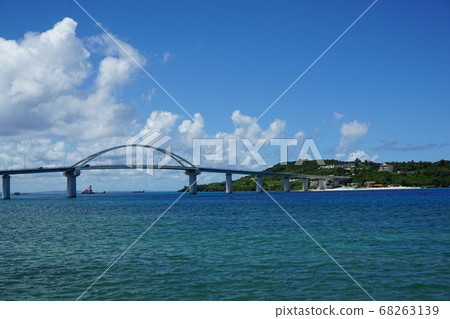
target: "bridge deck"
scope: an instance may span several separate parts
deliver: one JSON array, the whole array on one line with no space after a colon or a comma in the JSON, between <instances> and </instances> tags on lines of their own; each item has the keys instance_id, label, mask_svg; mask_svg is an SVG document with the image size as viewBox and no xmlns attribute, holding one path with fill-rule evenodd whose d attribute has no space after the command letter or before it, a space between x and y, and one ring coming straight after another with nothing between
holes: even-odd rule
<instances>
[{"instance_id":1,"label":"bridge deck","mask_svg":"<svg viewBox=\"0 0 450 319\"><path fill-rule=\"evenodd\" d=\"M313 175L303 174L283 173L269 172L246 170L228 169L199 167L195 168L191 167L175 166L165 166L159 167L155 165L127 166L129 165L87 165L79 168L75 168L71 166L51 167L28 168L20 169L0 170L0 175L9 175L28 174L43 173L66 172L72 171L76 169L83 170L95 170L118 169L159 169L172 170L195 171L213 173L228 173L240 175L250 175L269 176L282 177L297 178L320 179L334 180L338 179L341 180L350 179L350 177L340 176L335 176Z\"/></svg>"},{"instance_id":2,"label":"bridge deck","mask_svg":"<svg viewBox=\"0 0 450 319\"><path fill-rule=\"evenodd\" d=\"M74 167L67 166L63 166L61 167L47 167L31 168L15 169L3 170L5 169L0 170L0 175L12 175L27 174L42 173L63 172L72 171Z\"/></svg>"}]
</instances>

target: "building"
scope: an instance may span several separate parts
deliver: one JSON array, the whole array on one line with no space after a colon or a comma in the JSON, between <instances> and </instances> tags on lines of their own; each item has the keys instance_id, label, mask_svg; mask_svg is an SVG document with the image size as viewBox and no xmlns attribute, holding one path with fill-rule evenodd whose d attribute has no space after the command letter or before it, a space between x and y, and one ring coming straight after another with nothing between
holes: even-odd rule
<instances>
[{"instance_id":1,"label":"building","mask_svg":"<svg viewBox=\"0 0 450 319\"><path fill-rule=\"evenodd\" d=\"M376 181L367 181L364 183L366 187L370 188L375 187Z\"/></svg>"},{"instance_id":2,"label":"building","mask_svg":"<svg viewBox=\"0 0 450 319\"><path fill-rule=\"evenodd\" d=\"M356 166L356 163L352 162L349 163L339 164L336 165L336 167L340 167L345 169L347 170L353 168L357 167Z\"/></svg>"},{"instance_id":3,"label":"building","mask_svg":"<svg viewBox=\"0 0 450 319\"><path fill-rule=\"evenodd\" d=\"M382 163L379 168L379 171L382 172L388 172L392 173L393 171L393 166L386 163Z\"/></svg>"},{"instance_id":4,"label":"building","mask_svg":"<svg viewBox=\"0 0 450 319\"><path fill-rule=\"evenodd\" d=\"M348 163L338 164L333 165L333 164L321 166L320 165L319 169L328 169L339 168L343 168L347 170L348 170L352 168L356 167L356 163L352 162Z\"/></svg>"}]
</instances>

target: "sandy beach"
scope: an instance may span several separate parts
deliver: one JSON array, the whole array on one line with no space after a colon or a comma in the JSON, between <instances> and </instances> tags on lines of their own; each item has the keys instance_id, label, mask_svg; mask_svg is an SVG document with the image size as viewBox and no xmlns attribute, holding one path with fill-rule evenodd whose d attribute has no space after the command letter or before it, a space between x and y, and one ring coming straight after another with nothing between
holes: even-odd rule
<instances>
[{"instance_id":1,"label":"sandy beach","mask_svg":"<svg viewBox=\"0 0 450 319\"><path fill-rule=\"evenodd\" d=\"M381 190L397 190L416 189L421 189L421 187L408 187L404 186L388 187L384 187L364 188L357 188L349 187L341 186L343 187L332 188L320 190L318 189L310 189L307 191L362 191Z\"/></svg>"}]
</instances>

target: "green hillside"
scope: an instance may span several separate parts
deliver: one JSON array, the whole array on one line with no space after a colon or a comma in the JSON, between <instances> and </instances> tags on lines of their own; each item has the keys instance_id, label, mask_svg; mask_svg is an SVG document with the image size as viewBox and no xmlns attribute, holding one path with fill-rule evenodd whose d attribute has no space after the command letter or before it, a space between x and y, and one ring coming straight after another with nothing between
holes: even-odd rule
<instances>
[{"instance_id":1,"label":"green hillside","mask_svg":"<svg viewBox=\"0 0 450 319\"><path fill-rule=\"evenodd\" d=\"M423 187L450 187L450 161L442 160L435 162L386 162L393 167L393 172L379 171L380 167L379 163L364 161L346 162L335 160L325 160L326 165L321 167L314 161L305 161L300 165L296 165L295 162L289 162L284 165L278 164L265 170L267 172L291 173L321 175L334 175L351 177L351 182L356 186L364 186L365 181L374 181L378 184ZM252 179L256 176L245 176L233 181L233 191L251 191L255 190L255 183ZM266 190L283 190L283 179L279 177L263 177L263 185ZM225 191L225 182L220 182L201 185L198 185L198 191L204 191L208 192L217 191ZM291 182L291 190L301 190L301 180ZM186 191L186 186L178 191Z\"/></svg>"}]
</instances>

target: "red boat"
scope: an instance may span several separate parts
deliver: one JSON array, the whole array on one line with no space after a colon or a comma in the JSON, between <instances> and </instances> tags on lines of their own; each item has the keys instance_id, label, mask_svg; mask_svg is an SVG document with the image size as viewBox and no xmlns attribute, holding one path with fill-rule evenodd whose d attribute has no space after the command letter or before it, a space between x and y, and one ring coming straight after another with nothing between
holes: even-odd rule
<instances>
[{"instance_id":1,"label":"red boat","mask_svg":"<svg viewBox=\"0 0 450 319\"><path fill-rule=\"evenodd\" d=\"M92 185L90 185L88 189L86 189L81 193L84 194L93 194L92 187Z\"/></svg>"},{"instance_id":2,"label":"red boat","mask_svg":"<svg viewBox=\"0 0 450 319\"><path fill-rule=\"evenodd\" d=\"M81 193L84 194L104 194L105 192L106 191L100 192L93 192L92 189L92 185L90 185L88 189L86 189Z\"/></svg>"}]
</instances>

